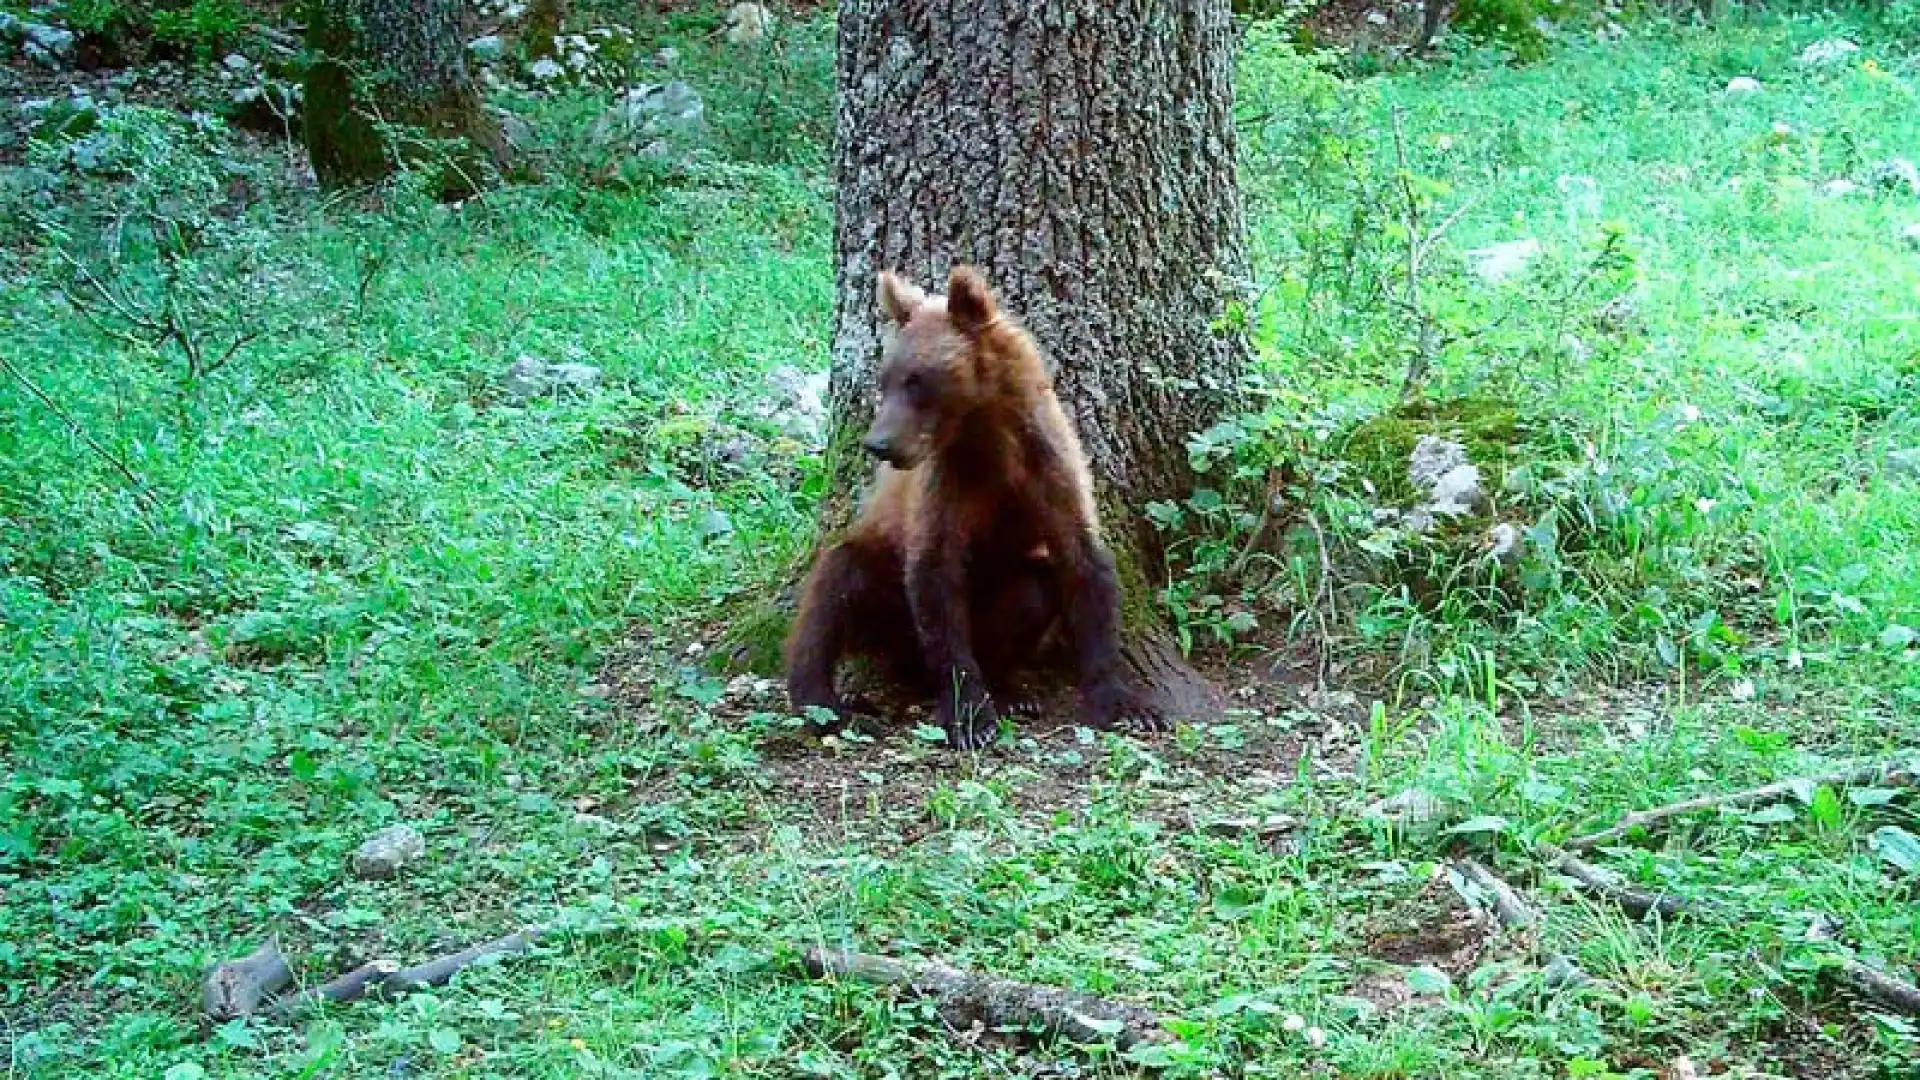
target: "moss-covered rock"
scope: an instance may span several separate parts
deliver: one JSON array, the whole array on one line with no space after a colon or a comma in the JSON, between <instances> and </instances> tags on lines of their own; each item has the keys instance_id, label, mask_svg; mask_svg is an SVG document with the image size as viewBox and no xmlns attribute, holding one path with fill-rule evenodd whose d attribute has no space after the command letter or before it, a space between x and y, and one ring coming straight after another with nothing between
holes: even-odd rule
<instances>
[{"instance_id":1,"label":"moss-covered rock","mask_svg":"<svg viewBox=\"0 0 1920 1080\"><path fill-rule=\"evenodd\" d=\"M1516 407L1508 402L1482 398L1463 398L1444 401L1417 401L1403 404L1357 425L1348 435L1341 457L1355 469L1357 475L1371 484L1383 504L1405 506L1421 497L1410 481L1408 466L1414 448L1422 436L1432 435L1457 441L1466 448L1470 460L1486 473L1491 488L1498 488L1508 468L1517 463L1531 430Z\"/></svg>"}]
</instances>

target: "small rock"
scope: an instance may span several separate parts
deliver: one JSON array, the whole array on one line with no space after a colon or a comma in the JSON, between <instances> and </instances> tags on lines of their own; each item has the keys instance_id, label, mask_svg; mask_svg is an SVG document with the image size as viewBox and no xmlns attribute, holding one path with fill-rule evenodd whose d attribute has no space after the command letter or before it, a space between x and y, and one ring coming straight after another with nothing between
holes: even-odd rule
<instances>
[{"instance_id":1,"label":"small rock","mask_svg":"<svg viewBox=\"0 0 1920 1080\"><path fill-rule=\"evenodd\" d=\"M1837 199L1849 197L1859 192L1860 186L1850 179L1842 178L1836 178L1827 181L1818 188L1818 193L1822 198L1831 199Z\"/></svg>"},{"instance_id":2,"label":"small rock","mask_svg":"<svg viewBox=\"0 0 1920 1080\"><path fill-rule=\"evenodd\" d=\"M1511 523L1503 522L1495 525L1489 532L1486 558L1491 562L1510 567L1518 564L1524 551L1524 534L1519 527Z\"/></svg>"},{"instance_id":3,"label":"small rock","mask_svg":"<svg viewBox=\"0 0 1920 1080\"><path fill-rule=\"evenodd\" d=\"M1310 692L1305 696L1304 703L1308 709L1316 713L1331 714L1354 711L1359 708L1359 698L1354 692L1346 690L1331 690L1317 689Z\"/></svg>"},{"instance_id":4,"label":"small rock","mask_svg":"<svg viewBox=\"0 0 1920 1080\"><path fill-rule=\"evenodd\" d=\"M480 63L495 63L504 56L505 46L502 37L498 35L486 35L475 38L468 42L467 49L470 56Z\"/></svg>"},{"instance_id":5,"label":"small rock","mask_svg":"<svg viewBox=\"0 0 1920 1080\"><path fill-rule=\"evenodd\" d=\"M1912 481L1920 481L1920 447L1893 450L1886 457L1887 471L1897 477Z\"/></svg>"},{"instance_id":6,"label":"small rock","mask_svg":"<svg viewBox=\"0 0 1920 1080\"><path fill-rule=\"evenodd\" d=\"M1567 989L1577 987L1588 981L1588 975L1564 954L1555 954L1541 971L1542 987L1549 990Z\"/></svg>"},{"instance_id":7,"label":"small rock","mask_svg":"<svg viewBox=\"0 0 1920 1080\"><path fill-rule=\"evenodd\" d=\"M763 40L772 28L773 16L765 6L755 3L737 3L727 12L726 35L728 41L737 45L753 44Z\"/></svg>"},{"instance_id":8,"label":"small rock","mask_svg":"<svg viewBox=\"0 0 1920 1080\"><path fill-rule=\"evenodd\" d=\"M534 78L543 82L549 82L559 78L564 74L564 68L551 57L543 57L529 66L528 73Z\"/></svg>"},{"instance_id":9,"label":"small rock","mask_svg":"<svg viewBox=\"0 0 1920 1080\"><path fill-rule=\"evenodd\" d=\"M1415 489L1430 492L1449 473L1470 463L1466 448L1460 443L1430 435L1423 435L1418 439L1410 457L1409 478Z\"/></svg>"},{"instance_id":10,"label":"small rock","mask_svg":"<svg viewBox=\"0 0 1920 1080\"><path fill-rule=\"evenodd\" d=\"M1481 475L1477 467L1467 463L1443 475L1432 489L1431 502L1424 508L1431 513L1443 516L1467 516L1480 512L1488 506L1488 500L1483 487Z\"/></svg>"},{"instance_id":11,"label":"small rock","mask_svg":"<svg viewBox=\"0 0 1920 1080\"><path fill-rule=\"evenodd\" d=\"M1597 319L1601 327L1612 333L1623 333L1635 326L1639 316L1639 304L1632 296L1620 296L1608 302L1597 313Z\"/></svg>"},{"instance_id":12,"label":"small rock","mask_svg":"<svg viewBox=\"0 0 1920 1080\"><path fill-rule=\"evenodd\" d=\"M663 68L671 67L678 63L680 56L679 50L671 46L664 46L654 53L652 61L655 66Z\"/></svg>"},{"instance_id":13,"label":"small rock","mask_svg":"<svg viewBox=\"0 0 1920 1080\"><path fill-rule=\"evenodd\" d=\"M225 69L236 74L243 74L252 70L253 65L250 59L240 53L230 53L222 60L222 64Z\"/></svg>"},{"instance_id":14,"label":"small rock","mask_svg":"<svg viewBox=\"0 0 1920 1080\"><path fill-rule=\"evenodd\" d=\"M782 365L767 375L768 395L756 411L760 419L777 423L786 436L810 447L823 446L829 418L826 402L829 380L827 372L806 372L793 365Z\"/></svg>"},{"instance_id":15,"label":"small rock","mask_svg":"<svg viewBox=\"0 0 1920 1080\"><path fill-rule=\"evenodd\" d=\"M575 827L597 832L610 832L614 827L613 822L602 816L582 811L575 813L572 819L572 823Z\"/></svg>"},{"instance_id":16,"label":"small rock","mask_svg":"<svg viewBox=\"0 0 1920 1080\"><path fill-rule=\"evenodd\" d=\"M1591 219L1598 218L1604 213L1604 201L1598 181L1594 177L1577 174L1567 174L1557 177L1556 185L1566 202L1568 216L1576 225L1581 218Z\"/></svg>"},{"instance_id":17,"label":"small rock","mask_svg":"<svg viewBox=\"0 0 1920 1080\"><path fill-rule=\"evenodd\" d=\"M1523 272L1542 252L1542 246L1537 239L1526 239L1500 243L1467 252L1468 258L1472 261L1476 275L1489 284L1498 284Z\"/></svg>"},{"instance_id":18,"label":"small rock","mask_svg":"<svg viewBox=\"0 0 1920 1080\"><path fill-rule=\"evenodd\" d=\"M43 66L55 70L63 70L73 61L76 44L76 35L71 31L57 27L33 23L25 23L25 54Z\"/></svg>"},{"instance_id":19,"label":"small rock","mask_svg":"<svg viewBox=\"0 0 1920 1080\"><path fill-rule=\"evenodd\" d=\"M393 877L407 864L425 855L425 839L416 829L406 825L396 825L383 830L368 839L358 848L353 857L353 873L363 879L381 879Z\"/></svg>"},{"instance_id":20,"label":"small rock","mask_svg":"<svg viewBox=\"0 0 1920 1080\"><path fill-rule=\"evenodd\" d=\"M1920 197L1920 168L1911 159L1895 157L1874 166L1869 172L1867 178L1869 185L1879 190Z\"/></svg>"},{"instance_id":21,"label":"small rock","mask_svg":"<svg viewBox=\"0 0 1920 1080\"><path fill-rule=\"evenodd\" d=\"M1386 26L1390 20L1386 13L1376 10L1371 10L1366 13L1365 18L1369 24L1377 27L1382 26Z\"/></svg>"},{"instance_id":22,"label":"small rock","mask_svg":"<svg viewBox=\"0 0 1920 1080\"><path fill-rule=\"evenodd\" d=\"M1724 92L1731 95L1736 95L1758 93L1764 88L1758 79L1747 76L1740 76L1732 79L1727 83Z\"/></svg>"},{"instance_id":23,"label":"small rock","mask_svg":"<svg viewBox=\"0 0 1920 1080\"><path fill-rule=\"evenodd\" d=\"M593 126L590 136L602 146L620 142L635 146L652 143L662 136L688 138L698 135L704 128L704 104L698 92L686 83L677 80L660 85L647 85L630 88Z\"/></svg>"},{"instance_id":24,"label":"small rock","mask_svg":"<svg viewBox=\"0 0 1920 1080\"><path fill-rule=\"evenodd\" d=\"M1370 805L1363 814L1370 819L1404 827L1432 824L1441 818L1446 809L1443 801L1423 789L1411 788Z\"/></svg>"},{"instance_id":25,"label":"small rock","mask_svg":"<svg viewBox=\"0 0 1920 1080\"><path fill-rule=\"evenodd\" d=\"M590 365L578 363L551 364L535 356L522 355L508 371L504 381L504 387L508 395L519 404L560 390L583 392L597 387L603 377L600 369Z\"/></svg>"},{"instance_id":26,"label":"small rock","mask_svg":"<svg viewBox=\"0 0 1920 1080\"><path fill-rule=\"evenodd\" d=\"M1860 51L1859 45L1847 39L1835 38L1816 42L1803 49L1798 60L1803 66L1816 67L1825 67L1845 62L1849 58Z\"/></svg>"}]
</instances>

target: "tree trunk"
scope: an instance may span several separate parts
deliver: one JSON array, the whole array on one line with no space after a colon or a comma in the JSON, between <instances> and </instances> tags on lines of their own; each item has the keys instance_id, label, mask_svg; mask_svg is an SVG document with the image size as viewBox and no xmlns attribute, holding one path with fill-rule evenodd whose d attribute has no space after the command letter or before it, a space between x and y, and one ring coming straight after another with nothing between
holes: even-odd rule
<instances>
[{"instance_id":1,"label":"tree trunk","mask_svg":"<svg viewBox=\"0 0 1920 1080\"><path fill-rule=\"evenodd\" d=\"M1177 497L1191 487L1185 439L1215 421L1248 357L1244 340L1215 328L1245 276L1242 209L1237 189L1232 74L1235 34L1227 0L842 0L839 17L839 108L836 162L838 275L831 388L835 426L827 454L831 480L823 524L828 535L848 521L872 467L857 446L870 417L881 342L874 277L887 268L938 291L954 263L976 264L1046 352L1091 458L1103 520L1123 576L1132 658L1162 690L1191 674L1163 644L1143 649L1152 583L1163 575L1160 547L1141 510L1148 502Z\"/></svg>"},{"instance_id":2,"label":"tree trunk","mask_svg":"<svg viewBox=\"0 0 1920 1080\"><path fill-rule=\"evenodd\" d=\"M466 68L466 0L316 0L310 5L309 42L317 56L306 80L304 132L317 179L329 189L379 182L401 162L436 162L440 167L439 185L443 196L463 197L490 185L507 163L507 145L499 124L486 111Z\"/></svg>"}]
</instances>

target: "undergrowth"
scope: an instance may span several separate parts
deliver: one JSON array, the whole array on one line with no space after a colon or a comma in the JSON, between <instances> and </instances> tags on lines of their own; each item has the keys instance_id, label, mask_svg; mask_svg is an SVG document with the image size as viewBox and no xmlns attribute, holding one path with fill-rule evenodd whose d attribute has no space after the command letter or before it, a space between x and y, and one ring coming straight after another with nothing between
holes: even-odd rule
<instances>
[{"instance_id":1,"label":"undergrowth","mask_svg":"<svg viewBox=\"0 0 1920 1080\"><path fill-rule=\"evenodd\" d=\"M610 173L583 132L605 100L586 86L531 103L550 179L447 207L404 180L371 201L316 201L289 181L280 148L250 148L213 121L117 107L97 127L53 133L3 179L29 209L0 231L0 997L10 1074L25 1076L803 1076L1056 1075L1582 1077L1681 1075L1678 1059L1740 1075L1907 1076L1917 1059L1915 1022L1835 989L1843 957L1912 975L1916 862L1910 797L1892 786L1820 787L1764 807L1692 817L1590 854L1639 885L1722 906L1732 920L1635 923L1537 868L1533 844L1607 826L1623 812L1911 748L1920 659L1920 542L1916 542L1920 260L1895 238L1920 203L1866 182L1879 162L1920 154L1919 65L1888 29L1818 17L1749 17L1702 30L1651 22L1613 43L1564 40L1524 67L1482 54L1357 82L1256 26L1242 53L1240 115L1259 298L1235 313L1261 358L1241 413L1191 438L1196 495L1147 509L1176 545L1163 596L1196 648L1319 647L1333 684L1276 704L1258 696L1163 740L1038 730L968 761L900 732L791 751L779 703L704 664L708 624L805 555L821 476L814 443L782 427L770 375L823 369L831 319L829 24L797 17L753 64L731 62L710 11L664 16L639 38L680 44L714 130L658 167ZM921 1002L799 977L798 951L822 941L1144 1001L1177 1017L1177 1041L1123 1057L951 1029ZM384 956L410 961L538 921L563 928L535 954L396 1002L364 1002L300 1022L197 1026L203 970L273 933L308 981ZM1486 476L1491 513L1415 531L1404 458L1425 434L1459 440ZM1531 938L1460 931L1450 860L1471 853L1525 888L1550 917ZM428 856L396 880L361 881L345 869L355 844L399 821L425 833ZM598 382L526 392L509 375L522 357L597 367ZM1476 249L1531 238L1540 248L1523 269L1488 281ZM1839 67L1798 66L1804 45L1844 32L1868 47ZM1519 531L1518 563L1487 558L1494 523ZM1234 821L1277 815L1299 825L1281 841ZM1413 290L1407 250L1431 239ZM1767 91L1726 95L1743 73Z\"/></svg>"}]
</instances>

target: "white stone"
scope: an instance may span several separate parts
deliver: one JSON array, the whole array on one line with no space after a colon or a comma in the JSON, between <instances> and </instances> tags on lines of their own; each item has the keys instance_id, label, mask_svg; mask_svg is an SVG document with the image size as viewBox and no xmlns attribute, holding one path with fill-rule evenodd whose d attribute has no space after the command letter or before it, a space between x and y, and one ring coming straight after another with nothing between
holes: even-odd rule
<instances>
[{"instance_id":1,"label":"white stone","mask_svg":"<svg viewBox=\"0 0 1920 1080\"><path fill-rule=\"evenodd\" d=\"M1739 76L1730 80L1725 87L1725 92L1729 94L1747 94L1760 92L1763 88L1759 80L1748 76Z\"/></svg>"},{"instance_id":2,"label":"white stone","mask_svg":"<svg viewBox=\"0 0 1920 1080\"><path fill-rule=\"evenodd\" d=\"M1522 240L1503 242L1467 252L1477 276L1489 284L1497 284L1524 272L1533 261L1542 254L1542 246L1537 239L1529 238Z\"/></svg>"},{"instance_id":3,"label":"white stone","mask_svg":"<svg viewBox=\"0 0 1920 1080\"><path fill-rule=\"evenodd\" d=\"M1814 67L1824 67L1843 62L1861 50L1859 45L1847 39L1837 38L1823 40L1807 46L1800 54L1799 60L1802 65Z\"/></svg>"}]
</instances>

